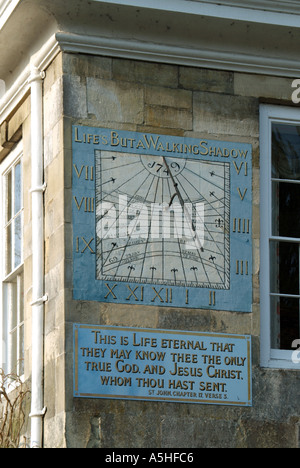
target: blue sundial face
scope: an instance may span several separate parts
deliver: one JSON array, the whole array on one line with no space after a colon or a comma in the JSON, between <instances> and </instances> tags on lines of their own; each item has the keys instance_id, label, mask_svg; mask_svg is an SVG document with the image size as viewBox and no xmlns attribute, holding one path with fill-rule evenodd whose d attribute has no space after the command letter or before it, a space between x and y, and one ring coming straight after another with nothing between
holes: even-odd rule
<instances>
[{"instance_id":1,"label":"blue sundial face","mask_svg":"<svg viewBox=\"0 0 300 468\"><path fill-rule=\"evenodd\" d=\"M230 191L229 184L230 168L228 163L197 161L186 158L159 157L154 155L126 154L120 152L96 151L96 222L97 244L97 279L107 281L131 281L141 284L147 283L196 288L201 287L221 289L228 289L230 280L229 269L230 262L229 233Z\"/></svg>"},{"instance_id":2,"label":"blue sundial face","mask_svg":"<svg viewBox=\"0 0 300 468\"><path fill-rule=\"evenodd\" d=\"M73 219L73 299L91 300L108 303L169 307L225 310L250 313L252 309L252 148L250 144L123 131L101 128L73 126L73 172L72 187Z\"/></svg>"}]
</instances>

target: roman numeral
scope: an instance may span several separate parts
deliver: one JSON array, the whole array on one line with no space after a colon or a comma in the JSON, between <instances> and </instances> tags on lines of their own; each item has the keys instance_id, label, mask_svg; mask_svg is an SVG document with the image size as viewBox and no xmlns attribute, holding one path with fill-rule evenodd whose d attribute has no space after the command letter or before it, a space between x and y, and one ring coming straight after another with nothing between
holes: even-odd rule
<instances>
[{"instance_id":1,"label":"roman numeral","mask_svg":"<svg viewBox=\"0 0 300 468\"><path fill-rule=\"evenodd\" d=\"M237 260L236 263L236 274L241 276L246 275L246 277L249 273L248 266L248 261L241 260Z\"/></svg>"},{"instance_id":2,"label":"roman numeral","mask_svg":"<svg viewBox=\"0 0 300 468\"><path fill-rule=\"evenodd\" d=\"M236 171L239 176L240 173L242 168L244 167L244 175L247 176L248 174L248 163L246 162L240 162L242 163L238 166L235 161L233 163Z\"/></svg>"},{"instance_id":3,"label":"roman numeral","mask_svg":"<svg viewBox=\"0 0 300 468\"><path fill-rule=\"evenodd\" d=\"M85 180L89 180L93 181L94 179L94 167L92 166L88 166L82 165L79 170L76 164L73 164L74 169L78 179L83 175Z\"/></svg>"},{"instance_id":4,"label":"roman numeral","mask_svg":"<svg viewBox=\"0 0 300 468\"><path fill-rule=\"evenodd\" d=\"M95 252L91 246L90 244L94 241L94 240L93 236L88 242L84 237L76 237L76 253L83 253L87 250L88 251L92 254L95 254ZM83 247L82 251L81 248L81 247Z\"/></svg>"},{"instance_id":5,"label":"roman numeral","mask_svg":"<svg viewBox=\"0 0 300 468\"><path fill-rule=\"evenodd\" d=\"M240 188L238 186L237 190L242 201L243 201L247 192L247 187L244 191L242 195Z\"/></svg>"},{"instance_id":6,"label":"roman numeral","mask_svg":"<svg viewBox=\"0 0 300 468\"><path fill-rule=\"evenodd\" d=\"M236 218L234 218L233 221L233 231L234 233L238 233L249 234L250 232L250 219Z\"/></svg>"},{"instance_id":7,"label":"roman numeral","mask_svg":"<svg viewBox=\"0 0 300 468\"><path fill-rule=\"evenodd\" d=\"M214 291L209 291L209 306L215 306L216 300L216 292Z\"/></svg>"},{"instance_id":8,"label":"roman numeral","mask_svg":"<svg viewBox=\"0 0 300 468\"><path fill-rule=\"evenodd\" d=\"M79 212L83 207L85 212L94 212L94 198L92 197L82 197L80 201L79 200L78 201L76 196L73 196L73 198L75 202L75 204Z\"/></svg>"}]
</instances>

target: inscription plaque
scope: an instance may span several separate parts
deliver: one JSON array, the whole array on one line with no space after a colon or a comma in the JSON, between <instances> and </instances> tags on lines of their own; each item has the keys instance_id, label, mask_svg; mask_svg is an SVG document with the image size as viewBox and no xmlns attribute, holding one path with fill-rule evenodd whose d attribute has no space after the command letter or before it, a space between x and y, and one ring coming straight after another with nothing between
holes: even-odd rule
<instances>
[{"instance_id":1,"label":"inscription plaque","mask_svg":"<svg viewBox=\"0 0 300 468\"><path fill-rule=\"evenodd\" d=\"M251 337L244 335L234 335L162 330L158 330L74 324L74 397L142 400L247 406L252 405L251 372Z\"/></svg>"}]
</instances>

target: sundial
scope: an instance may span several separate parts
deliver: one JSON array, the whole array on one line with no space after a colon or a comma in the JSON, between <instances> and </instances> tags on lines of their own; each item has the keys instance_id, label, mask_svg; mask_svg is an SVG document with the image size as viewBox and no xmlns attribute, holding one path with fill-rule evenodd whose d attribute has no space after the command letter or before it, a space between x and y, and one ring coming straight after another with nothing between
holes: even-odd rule
<instances>
[{"instance_id":1,"label":"sundial","mask_svg":"<svg viewBox=\"0 0 300 468\"><path fill-rule=\"evenodd\" d=\"M73 126L73 298L103 302L195 308L209 308L250 312L252 304L252 199L251 146L243 143L217 141L195 138L187 138L90 127Z\"/></svg>"},{"instance_id":2,"label":"sundial","mask_svg":"<svg viewBox=\"0 0 300 468\"><path fill-rule=\"evenodd\" d=\"M229 179L229 164L154 156L103 151L96 154L96 180L100 182L96 186L96 228L98 245L97 254L97 279L109 281L133 281L140 284L146 283L194 288L203 287L223 289L229 284L229 206L230 202ZM123 232L124 238L117 237L117 229L127 216L128 232ZM114 211L103 218L105 208L110 203ZM102 230L105 221L112 232ZM111 215L111 222L107 221Z\"/></svg>"}]
</instances>

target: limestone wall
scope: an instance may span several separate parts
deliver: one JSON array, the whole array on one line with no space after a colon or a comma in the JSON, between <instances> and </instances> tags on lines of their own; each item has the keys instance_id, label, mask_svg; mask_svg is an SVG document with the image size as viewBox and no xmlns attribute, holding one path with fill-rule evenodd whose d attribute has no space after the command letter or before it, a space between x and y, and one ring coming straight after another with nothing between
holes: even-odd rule
<instances>
[{"instance_id":1,"label":"limestone wall","mask_svg":"<svg viewBox=\"0 0 300 468\"><path fill-rule=\"evenodd\" d=\"M47 71L44 87L45 173L47 188L45 195L45 291L50 296L45 308L45 403L48 409L45 418L45 445L51 447L163 447L295 447L299 445L299 373L292 371L261 369L259 364L260 342L260 312L259 279L260 261L259 240L260 232L259 209L259 105L262 101L289 103L291 94L291 80L287 79L152 63L75 54L60 54ZM71 130L72 124L173 135L251 143L253 150L253 313L238 313L207 310L148 307L140 305L120 305L72 300L72 161ZM73 398L72 382L73 368L73 326L75 322L120 326L244 334L252 335L253 351L253 408L248 408L193 404L159 403L136 401L85 400Z\"/></svg>"}]
</instances>

